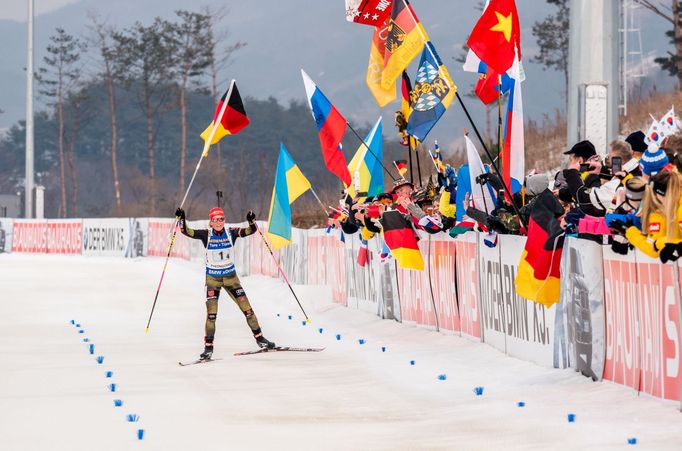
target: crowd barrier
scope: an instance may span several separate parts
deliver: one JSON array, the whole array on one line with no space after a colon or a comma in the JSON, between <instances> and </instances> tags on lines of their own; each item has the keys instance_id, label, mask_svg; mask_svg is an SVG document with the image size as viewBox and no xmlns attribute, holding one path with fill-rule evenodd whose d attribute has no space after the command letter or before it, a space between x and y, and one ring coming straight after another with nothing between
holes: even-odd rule
<instances>
[{"instance_id":1,"label":"crowd barrier","mask_svg":"<svg viewBox=\"0 0 682 451\"><path fill-rule=\"evenodd\" d=\"M381 318L392 319L485 343L511 356L548 367L573 369L596 381L604 379L662 399L680 401L682 381L681 334L682 265L662 264L635 251L623 257L592 241L568 238L564 245L561 266L561 301L550 309L521 298L515 292L514 282L526 238L517 236L500 236L497 247L488 248L477 233L470 232L453 239L444 234L431 235L421 234L419 244L425 263L424 271L400 270L393 259L381 260L379 240L369 240L367 264L360 266L357 259L361 244L357 235L342 237L337 230L330 234L318 229L306 230L294 229L292 245L271 254L259 233L236 241L233 256L241 275L256 274L279 278L280 267L291 283L328 286L334 303L376 314ZM149 256L166 257L174 220L166 218L134 218L43 220L0 218L0 252L42 253L132 258ZM175 237L172 256L176 258L202 260L205 252L200 241L189 239L178 232ZM206 221L189 221L190 228L206 227Z\"/></svg>"}]
</instances>

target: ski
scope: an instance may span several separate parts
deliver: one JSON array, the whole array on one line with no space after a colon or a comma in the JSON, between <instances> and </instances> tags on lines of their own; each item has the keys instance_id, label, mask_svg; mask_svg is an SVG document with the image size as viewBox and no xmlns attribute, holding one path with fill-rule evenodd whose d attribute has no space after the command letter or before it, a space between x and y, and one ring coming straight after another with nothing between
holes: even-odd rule
<instances>
[{"instance_id":1,"label":"ski","mask_svg":"<svg viewBox=\"0 0 682 451\"><path fill-rule=\"evenodd\" d=\"M219 360L223 360L219 358L216 359L198 359L194 361L188 362L179 362L177 363L181 366L188 366L192 365L199 364L207 363Z\"/></svg>"},{"instance_id":2,"label":"ski","mask_svg":"<svg viewBox=\"0 0 682 451\"><path fill-rule=\"evenodd\" d=\"M240 356L271 352L286 352L284 351L293 352L320 352L324 350L324 347L314 347L308 348L294 347L290 347L277 347L270 349L266 348L262 348L257 350L240 352L234 353L234 356Z\"/></svg>"}]
</instances>

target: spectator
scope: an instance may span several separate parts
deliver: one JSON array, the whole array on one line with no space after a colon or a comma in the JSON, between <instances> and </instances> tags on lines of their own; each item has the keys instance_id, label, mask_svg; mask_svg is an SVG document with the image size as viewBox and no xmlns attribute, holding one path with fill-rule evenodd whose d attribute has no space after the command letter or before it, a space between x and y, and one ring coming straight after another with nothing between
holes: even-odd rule
<instances>
[{"instance_id":1,"label":"spectator","mask_svg":"<svg viewBox=\"0 0 682 451\"><path fill-rule=\"evenodd\" d=\"M640 129L630 134L625 140L631 147L633 152L633 156L635 159L640 160L644 152L647 150L648 146L645 141L645 135Z\"/></svg>"},{"instance_id":2,"label":"spectator","mask_svg":"<svg viewBox=\"0 0 682 451\"><path fill-rule=\"evenodd\" d=\"M643 178L647 181L654 175L666 169L670 169L672 168L667 166L669 165L669 160L664 150L659 148L660 149L653 150L647 149L642 156L640 160L640 164L643 174Z\"/></svg>"}]
</instances>

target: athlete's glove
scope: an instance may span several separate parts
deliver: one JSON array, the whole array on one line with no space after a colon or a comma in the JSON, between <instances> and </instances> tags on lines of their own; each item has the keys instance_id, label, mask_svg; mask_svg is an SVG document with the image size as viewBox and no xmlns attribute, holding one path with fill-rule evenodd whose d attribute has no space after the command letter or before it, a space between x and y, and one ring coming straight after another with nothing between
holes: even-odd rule
<instances>
[{"instance_id":1,"label":"athlete's glove","mask_svg":"<svg viewBox=\"0 0 682 451\"><path fill-rule=\"evenodd\" d=\"M186 218L185 211L181 208L177 208L176 213L175 211L175 216L181 219L181 220L185 220Z\"/></svg>"},{"instance_id":2,"label":"athlete's glove","mask_svg":"<svg viewBox=\"0 0 682 451\"><path fill-rule=\"evenodd\" d=\"M255 222L256 216L254 212L250 210L249 210L246 215L246 219L249 224L251 224Z\"/></svg>"}]
</instances>

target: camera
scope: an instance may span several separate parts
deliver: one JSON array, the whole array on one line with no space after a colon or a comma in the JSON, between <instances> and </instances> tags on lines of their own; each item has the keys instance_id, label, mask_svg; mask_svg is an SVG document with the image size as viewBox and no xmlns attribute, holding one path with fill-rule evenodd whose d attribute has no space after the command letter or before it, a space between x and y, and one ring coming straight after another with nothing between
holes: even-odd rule
<instances>
[{"instance_id":1,"label":"camera","mask_svg":"<svg viewBox=\"0 0 682 451\"><path fill-rule=\"evenodd\" d=\"M613 174L615 174L619 172L622 172L622 158L617 156L615 156L611 158L612 175Z\"/></svg>"},{"instance_id":2,"label":"camera","mask_svg":"<svg viewBox=\"0 0 682 451\"><path fill-rule=\"evenodd\" d=\"M592 166L588 163L581 163L580 166L580 172L588 172L592 170Z\"/></svg>"}]
</instances>

